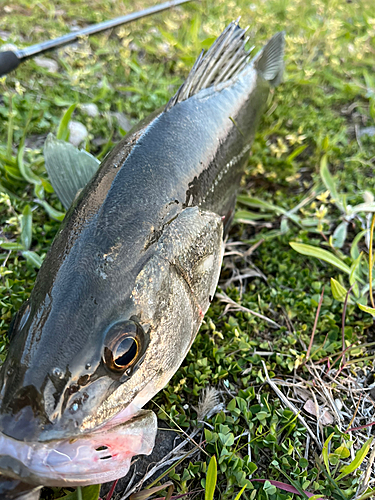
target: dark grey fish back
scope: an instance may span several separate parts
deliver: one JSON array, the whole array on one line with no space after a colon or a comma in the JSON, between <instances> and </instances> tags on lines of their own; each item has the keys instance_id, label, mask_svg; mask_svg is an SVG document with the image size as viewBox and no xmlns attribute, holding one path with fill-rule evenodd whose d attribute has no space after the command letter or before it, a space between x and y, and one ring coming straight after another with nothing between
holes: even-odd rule
<instances>
[{"instance_id":1,"label":"dark grey fish back","mask_svg":"<svg viewBox=\"0 0 375 500\"><path fill-rule=\"evenodd\" d=\"M262 80L257 79L257 73L253 70L230 86L224 86L219 90L210 89L177 104L167 112L162 113L146 128L120 169L98 214L98 230L114 234L142 215L143 225L154 226L158 224L157 216L163 215L166 205L177 202L181 208L197 205L223 214L228 196L223 193L218 198L218 193L227 173L234 179L238 170L242 171L242 164L251 141L268 92L268 84Z\"/></svg>"}]
</instances>

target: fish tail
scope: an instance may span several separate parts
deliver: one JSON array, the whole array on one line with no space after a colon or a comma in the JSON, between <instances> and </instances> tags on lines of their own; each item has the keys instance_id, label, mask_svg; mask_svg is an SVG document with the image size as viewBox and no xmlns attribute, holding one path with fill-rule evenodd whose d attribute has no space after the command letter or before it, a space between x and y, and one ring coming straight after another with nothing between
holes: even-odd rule
<instances>
[{"instance_id":1,"label":"fish tail","mask_svg":"<svg viewBox=\"0 0 375 500\"><path fill-rule=\"evenodd\" d=\"M254 67L262 74L263 78L269 82L272 86L276 86L281 82L283 74L284 66L283 62L285 42L285 32L282 31L275 34L268 42L258 53L253 60Z\"/></svg>"}]
</instances>

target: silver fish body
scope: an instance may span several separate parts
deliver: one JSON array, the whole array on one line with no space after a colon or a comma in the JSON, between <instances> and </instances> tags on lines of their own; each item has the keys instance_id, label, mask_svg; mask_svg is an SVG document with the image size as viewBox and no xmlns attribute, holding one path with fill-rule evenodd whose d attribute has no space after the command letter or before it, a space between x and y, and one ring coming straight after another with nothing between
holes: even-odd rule
<instances>
[{"instance_id":1,"label":"silver fish body","mask_svg":"<svg viewBox=\"0 0 375 500\"><path fill-rule=\"evenodd\" d=\"M279 80L282 70L283 34L276 35L250 63L244 48L244 31L232 22L203 59L199 58L187 80L164 110L155 113L129 134L104 161L95 175L73 202L38 275L31 297L19 312L12 327L9 353L0 374L0 472L33 484L56 485L82 485L108 481L126 474L132 455L151 452L156 430L155 415L140 410L169 381L187 354L215 292L223 254L223 232L230 222L236 195L253 138L271 86ZM53 149L53 138L47 146Z\"/></svg>"}]
</instances>

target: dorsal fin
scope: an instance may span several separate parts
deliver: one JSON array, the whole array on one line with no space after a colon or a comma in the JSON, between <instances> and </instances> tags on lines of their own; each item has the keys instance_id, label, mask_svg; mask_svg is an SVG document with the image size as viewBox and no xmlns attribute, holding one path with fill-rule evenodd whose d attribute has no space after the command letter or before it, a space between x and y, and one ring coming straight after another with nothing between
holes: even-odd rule
<instances>
[{"instance_id":1,"label":"dorsal fin","mask_svg":"<svg viewBox=\"0 0 375 500\"><path fill-rule=\"evenodd\" d=\"M268 42L265 47L258 52L253 61L255 67L262 75L262 76L274 86L281 82L284 66L283 61L285 41L285 32L283 31L274 35Z\"/></svg>"},{"instance_id":2,"label":"dorsal fin","mask_svg":"<svg viewBox=\"0 0 375 500\"><path fill-rule=\"evenodd\" d=\"M175 95L166 106L165 111L167 111L176 104L187 99L201 90L212 86L235 78L244 68L248 62L251 50L246 50L245 45L249 37L245 37L247 29L241 29L238 24L239 19L230 23L212 45L204 56L202 52L196 61L187 78Z\"/></svg>"}]
</instances>

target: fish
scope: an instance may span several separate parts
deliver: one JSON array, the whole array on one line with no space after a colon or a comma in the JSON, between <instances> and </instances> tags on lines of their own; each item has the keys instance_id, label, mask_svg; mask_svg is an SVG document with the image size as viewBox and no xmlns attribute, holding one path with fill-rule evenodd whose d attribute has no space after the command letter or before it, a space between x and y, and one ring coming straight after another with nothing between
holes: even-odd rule
<instances>
[{"instance_id":1,"label":"fish","mask_svg":"<svg viewBox=\"0 0 375 500\"><path fill-rule=\"evenodd\" d=\"M256 129L266 105L270 90L281 81L283 72L284 32L276 33L254 57L245 46L248 39L238 20L229 24L207 52L200 54L187 78L166 106L139 123L107 156L100 165L93 156L49 135L44 150L47 172L58 196L68 211L39 271L32 293L15 316L9 331L9 351L0 373L0 474L6 478L33 486L81 486L111 481L127 474L133 455L149 454L153 449L157 426L156 414L143 408L168 382L180 366L192 344L215 293L223 257L224 239L233 217L236 198Z\"/></svg>"}]
</instances>

